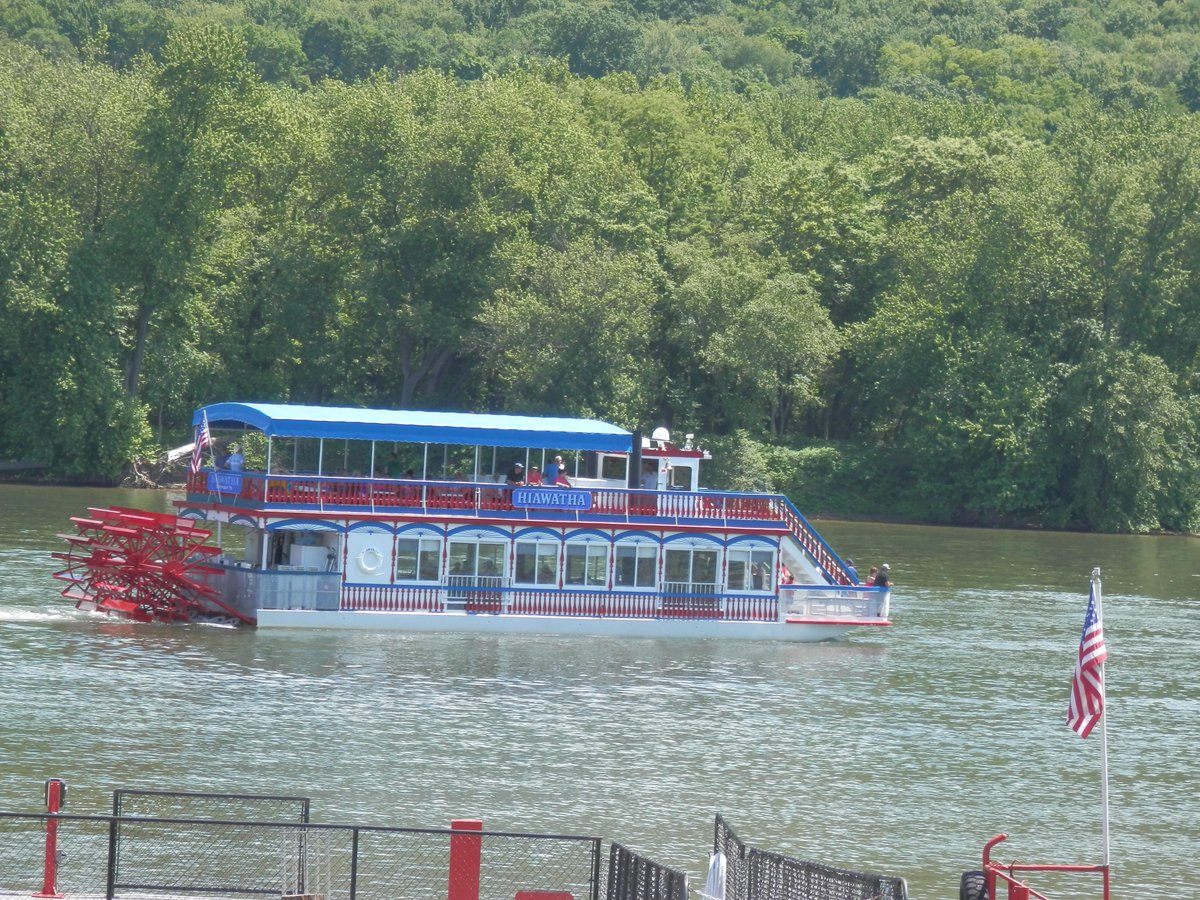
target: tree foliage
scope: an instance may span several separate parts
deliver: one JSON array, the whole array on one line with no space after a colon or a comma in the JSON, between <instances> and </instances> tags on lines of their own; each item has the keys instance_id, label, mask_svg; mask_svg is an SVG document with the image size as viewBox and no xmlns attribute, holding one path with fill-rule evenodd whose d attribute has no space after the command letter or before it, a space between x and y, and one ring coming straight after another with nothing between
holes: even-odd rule
<instances>
[{"instance_id":1,"label":"tree foliage","mask_svg":"<svg viewBox=\"0 0 1200 900\"><path fill-rule=\"evenodd\" d=\"M1054 0L760 4L728 1L548 5L515 0L431 4L420 0L252 0L183 4L20 0L0 7L0 456L43 461L67 479L114 479L135 456L188 440L191 409L220 398L600 415L632 428L660 424L710 437L750 471L714 470L731 486L788 488L827 511L903 515L927 520L1136 531L1200 528L1197 391L1200 356L1200 130L1196 116L1197 16L1189 6L1126 1L1090 8Z\"/></svg>"}]
</instances>

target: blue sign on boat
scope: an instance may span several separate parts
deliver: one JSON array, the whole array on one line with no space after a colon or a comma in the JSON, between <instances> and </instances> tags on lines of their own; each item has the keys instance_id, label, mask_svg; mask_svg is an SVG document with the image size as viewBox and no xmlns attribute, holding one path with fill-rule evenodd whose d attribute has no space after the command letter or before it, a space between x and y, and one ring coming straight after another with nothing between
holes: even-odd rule
<instances>
[{"instance_id":1,"label":"blue sign on boat","mask_svg":"<svg viewBox=\"0 0 1200 900\"><path fill-rule=\"evenodd\" d=\"M209 472L207 478L207 485L208 491L218 493L239 494L241 490L242 478L241 473L227 472Z\"/></svg>"},{"instance_id":2,"label":"blue sign on boat","mask_svg":"<svg viewBox=\"0 0 1200 900\"><path fill-rule=\"evenodd\" d=\"M556 509L562 510L583 511L591 509L592 500L590 491L559 488L522 487L513 489L512 498L513 507L519 508Z\"/></svg>"}]
</instances>

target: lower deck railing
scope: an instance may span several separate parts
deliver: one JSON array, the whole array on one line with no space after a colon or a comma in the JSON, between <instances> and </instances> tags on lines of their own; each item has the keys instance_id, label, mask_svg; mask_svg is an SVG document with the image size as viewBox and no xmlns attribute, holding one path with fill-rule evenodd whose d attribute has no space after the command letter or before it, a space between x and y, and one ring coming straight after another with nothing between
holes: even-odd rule
<instances>
[{"instance_id":1,"label":"lower deck railing","mask_svg":"<svg viewBox=\"0 0 1200 900\"><path fill-rule=\"evenodd\" d=\"M878 588L825 585L784 585L777 596L764 594L706 593L532 588L506 585L499 576L456 577L451 585L375 585L343 583L341 573L264 570L231 565L208 577L225 602L252 617L258 609L279 610L458 613L462 612L520 615L712 620L750 622L771 622L794 618L825 619L878 619L887 615L888 591Z\"/></svg>"},{"instance_id":2,"label":"lower deck railing","mask_svg":"<svg viewBox=\"0 0 1200 900\"><path fill-rule=\"evenodd\" d=\"M284 575L285 580L297 579L298 583L273 586L259 593L258 609L388 612L459 612L519 615L713 620L751 622L772 622L787 618L872 619L882 616L885 592L878 590L799 586L781 591L781 597L761 595L696 595L635 592L531 589L515 587L354 585L330 585L322 589L322 582L338 576ZM264 581L270 582L281 577L268 574Z\"/></svg>"}]
</instances>

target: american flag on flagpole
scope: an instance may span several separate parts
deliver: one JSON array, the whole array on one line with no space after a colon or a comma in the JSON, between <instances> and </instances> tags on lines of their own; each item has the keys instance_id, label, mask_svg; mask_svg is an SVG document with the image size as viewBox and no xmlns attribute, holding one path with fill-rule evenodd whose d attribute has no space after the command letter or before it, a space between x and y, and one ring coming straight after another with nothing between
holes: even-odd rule
<instances>
[{"instance_id":1,"label":"american flag on flagpole","mask_svg":"<svg viewBox=\"0 0 1200 900\"><path fill-rule=\"evenodd\" d=\"M1097 604L1096 583L1093 579L1072 685L1067 722L1068 726L1083 738L1087 737L1103 715L1105 698L1103 665L1108 656L1104 638L1101 617Z\"/></svg>"},{"instance_id":2,"label":"american flag on flagpole","mask_svg":"<svg viewBox=\"0 0 1200 900\"><path fill-rule=\"evenodd\" d=\"M204 450L211 446L211 440L206 413L203 413L202 423L195 428L195 440L189 468L190 473L195 474L202 468Z\"/></svg>"}]
</instances>

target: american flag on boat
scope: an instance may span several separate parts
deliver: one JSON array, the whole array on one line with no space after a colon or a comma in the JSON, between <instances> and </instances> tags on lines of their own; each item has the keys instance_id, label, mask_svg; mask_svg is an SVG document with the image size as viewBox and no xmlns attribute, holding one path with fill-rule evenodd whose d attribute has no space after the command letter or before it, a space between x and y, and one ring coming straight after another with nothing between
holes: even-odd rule
<instances>
[{"instance_id":1,"label":"american flag on boat","mask_svg":"<svg viewBox=\"0 0 1200 900\"><path fill-rule=\"evenodd\" d=\"M207 415L205 414L200 425L196 426L195 433L195 440L189 467L190 473L194 474L200 471L203 463L203 456L205 449L211 445L211 438L208 425Z\"/></svg>"},{"instance_id":2,"label":"american flag on boat","mask_svg":"<svg viewBox=\"0 0 1200 900\"><path fill-rule=\"evenodd\" d=\"M1102 716L1104 709L1104 674L1103 665L1107 658L1107 652L1100 613L1097 604L1096 583L1093 579L1072 684L1067 721L1068 726L1085 739Z\"/></svg>"}]
</instances>

